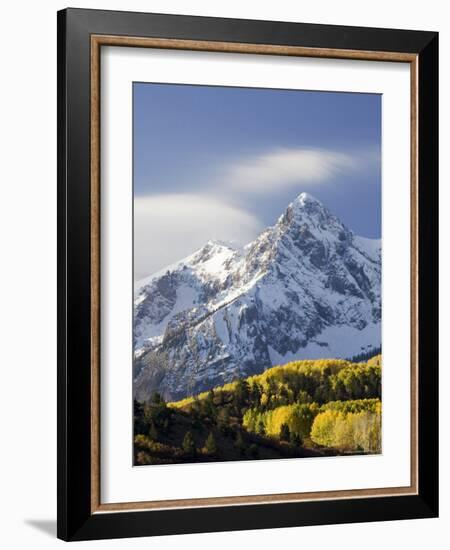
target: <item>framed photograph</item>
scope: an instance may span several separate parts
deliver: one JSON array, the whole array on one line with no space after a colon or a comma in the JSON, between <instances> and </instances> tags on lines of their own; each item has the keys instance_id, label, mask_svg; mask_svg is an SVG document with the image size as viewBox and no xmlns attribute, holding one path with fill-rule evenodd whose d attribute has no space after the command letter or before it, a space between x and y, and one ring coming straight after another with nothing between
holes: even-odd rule
<instances>
[{"instance_id":1,"label":"framed photograph","mask_svg":"<svg viewBox=\"0 0 450 550\"><path fill-rule=\"evenodd\" d=\"M438 270L438 35L429 32L74 9L58 12L58 264L59 268L58 431L58 537L77 540L433 517L438 515Z\"/></svg>"}]
</instances>

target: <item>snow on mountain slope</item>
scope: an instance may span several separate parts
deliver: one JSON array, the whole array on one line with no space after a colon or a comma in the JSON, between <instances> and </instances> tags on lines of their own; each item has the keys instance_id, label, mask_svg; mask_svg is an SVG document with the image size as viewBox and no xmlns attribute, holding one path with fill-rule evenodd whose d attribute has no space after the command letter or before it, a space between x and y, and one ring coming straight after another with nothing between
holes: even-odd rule
<instances>
[{"instance_id":1,"label":"snow on mountain slope","mask_svg":"<svg viewBox=\"0 0 450 550\"><path fill-rule=\"evenodd\" d=\"M135 315L134 342L135 348L134 389L137 399L145 400L156 390L169 399L177 399L241 377L260 372L274 365L300 358L347 357L381 346L381 242L356 236L316 199L304 192L292 202L274 226L268 228L253 242L240 249L225 243L210 241L195 253L137 284L135 291Z\"/></svg>"},{"instance_id":2,"label":"snow on mountain slope","mask_svg":"<svg viewBox=\"0 0 450 550\"><path fill-rule=\"evenodd\" d=\"M162 336L170 320L179 314L189 310L194 315L202 310L211 288L222 283L227 274L227 263L237 253L226 244L214 241L209 241L204 247L193 254L145 279L138 282L135 286L135 317L134 340L135 351L139 356L145 348L152 347L155 337Z\"/></svg>"}]
</instances>

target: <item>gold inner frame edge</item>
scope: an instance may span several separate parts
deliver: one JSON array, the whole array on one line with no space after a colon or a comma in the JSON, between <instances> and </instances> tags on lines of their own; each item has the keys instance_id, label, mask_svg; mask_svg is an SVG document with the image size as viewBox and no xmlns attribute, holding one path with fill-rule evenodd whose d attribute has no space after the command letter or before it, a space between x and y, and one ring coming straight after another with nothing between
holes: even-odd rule
<instances>
[{"instance_id":1,"label":"gold inner frame edge","mask_svg":"<svg viewBox=\"0 0 450 550\"><path fill-rule=\"evenodd\" d=\"M90 241L91 263L91 415L91 513L116 512L138 510L153 510L294 502L303 502L315 500L335 500L352 498L418 495L418 220L418 55L408 53L308 47L225 42L134 37L109 35L91 35L90 76L90 220L91 237ZM405 487L381 488L240 496L111 503L101 503L100 410L100 246L101 185L100 164L100 92L101 86L100 51L102 46L135 47L231 53L383 61L410 63L410 116L411 184L410 188L411 266L410 270L411 286L411 456L410 462L411 484Z\"/></svg>"}]
</instances>

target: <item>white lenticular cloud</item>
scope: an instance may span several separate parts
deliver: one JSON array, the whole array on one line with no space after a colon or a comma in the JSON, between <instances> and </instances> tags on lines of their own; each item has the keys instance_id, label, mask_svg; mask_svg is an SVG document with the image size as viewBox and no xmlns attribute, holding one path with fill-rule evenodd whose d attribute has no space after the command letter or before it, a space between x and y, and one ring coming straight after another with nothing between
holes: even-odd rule
<instances>
[{"instance_id":1,"label":"white lenticular cloud","mask_svg":"<svg viewBox=\"0 0 450 550\"><path fill-rule=\"evenodd\" d=\"M210 239L217 239L244 244L254 239L263 227L257 218L242 209L215 198L204 195L184 194L165 194L152 196L136 197L134 201L134 256L135 280L141 279L194 252Z\"/></svg>"},{"instance_id":2,"label":"white lenticular cloud","mask_svg":"<svg viewBox=\"0 0 450 550\"><path fill-rule=\"evenodd\" d=\"M358 167L358 161L352 156L344 153L317 149L280 149L275 151L259 155L239 161L226 169L226 187L237 190L260 193L273 192L275 186L285 188L301 184L307 185L327 183L335 176Z\"/></svg>"}]
</instances>

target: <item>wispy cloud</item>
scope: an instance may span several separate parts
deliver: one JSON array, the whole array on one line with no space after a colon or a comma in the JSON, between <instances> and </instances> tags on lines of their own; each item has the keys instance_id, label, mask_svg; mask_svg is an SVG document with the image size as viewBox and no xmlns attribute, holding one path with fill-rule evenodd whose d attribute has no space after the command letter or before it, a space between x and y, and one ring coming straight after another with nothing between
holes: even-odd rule
<instances>
[{"instance_id":1,"label":"wispy cloud","mask_svg":"<svg viewBox=\"0 0 450 550\"><path fill-rule=\"evenodd\" d=\"M333 180L336 176L359 169L364 162L363 157L367 157L367 152L359 154L349 154L335 151L309 148L298 148L294 149L278 149L262 154L249 157L235 162L224 168L224 187L233 191L260 193L272 192L278 188L287 188L300 185L309 186L327 183Z\"/></svg>"},{"instance_id":2,"label":"wispy cloud","mask_svg":"<svg viewBox=\"0 0 450 550\"><path fill-rule=\"evenodd\" d=\"M281 192L294 193L329 184L334 184L338 181L347 181L345 175L366 174L375 167L379 167L379 152L375 149L363 149L349 153L314 148L278 149L234 161L230 160L220 168L216 177L199 187L196 193L173 193L138 196L134 198L134 227L135 279L138 280L192 253L211 239L234 241L244 244L254 239L266 224L259 219L254 205L257 198L265 202Z\"/></svg>"},{"instance_id":3,"label":"wispy cloud","mask_svg":"<svg viewBox=\"0 0 450 550\"><path fill-rule=\"evenodd\" d=\"M164 194L158 195L136 197L134 201L134 253L135 279L138 280L190 254L205 244L208 239L217 239L235 241L240 244L244 244L255 238L262 228L256 217L242 209L231 205L224 201L210 196L191 194Z\"/></svg>"}]
</instances>

